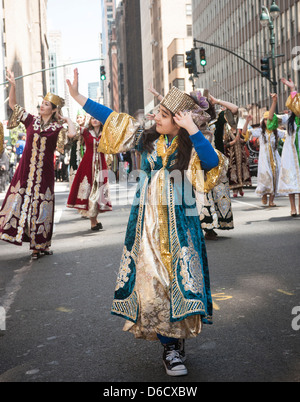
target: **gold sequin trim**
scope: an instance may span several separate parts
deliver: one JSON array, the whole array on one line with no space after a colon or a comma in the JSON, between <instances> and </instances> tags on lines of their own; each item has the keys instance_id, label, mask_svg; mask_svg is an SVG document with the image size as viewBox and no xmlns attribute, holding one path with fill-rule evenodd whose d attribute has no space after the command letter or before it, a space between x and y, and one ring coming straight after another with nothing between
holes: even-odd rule
<instances>
[{"instance_id":1,"label":"gold sequin trim","mask_svg":"<svg viewBox=\"0 0 300 402\"><path fill-rule=\"evenodd\" d=\"M140 126L139 122L129 115L128 114L112 112L108 118L104 126L100 142L98 147L98 151L107 154L115 154L119 153L126 152L132 149L136 146L136 142L138 131Z\"/></svg>"},{"instance_id":2,"label":"gold sequin trim","mask_svg":"<svg viewBox=\"0 0 300 402\"><path fill-rule=\"evenodd\" d=\"M286 107L290 109L297 117L300 117L300 94L298 93L294 98L290 95L286 103Z\"/></svg>"}]
</instances>

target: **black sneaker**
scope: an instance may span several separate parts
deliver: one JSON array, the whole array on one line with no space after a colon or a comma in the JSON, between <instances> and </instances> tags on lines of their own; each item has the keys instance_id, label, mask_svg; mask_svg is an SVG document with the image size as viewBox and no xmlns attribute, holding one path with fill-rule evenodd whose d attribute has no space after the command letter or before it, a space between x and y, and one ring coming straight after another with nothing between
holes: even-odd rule
<instances>
[{"instance_id":1,"label":"black sneaker","mask_svg":"<svg viewBox=\"0 0 300 402\"><path fill-rule=\"evenodd\" d=\"M178 343L174 344L169 344L165 346L164 345L163 361L166 371L167 374L171 376L182 376L187 375L188 372L187 369L183 363L182 359L180 354L179 345Z\"/></svg>"}]
</instances>

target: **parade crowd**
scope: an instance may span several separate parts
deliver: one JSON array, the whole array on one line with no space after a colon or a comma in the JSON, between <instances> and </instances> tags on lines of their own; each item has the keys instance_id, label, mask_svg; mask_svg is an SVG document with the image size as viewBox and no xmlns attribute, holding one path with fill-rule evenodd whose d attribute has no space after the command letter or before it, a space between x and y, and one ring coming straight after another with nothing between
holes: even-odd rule
<instances>
[{"instance_id":1,"label":"parade crowd","mask_svg":"<svg viewBox=\"0 0 300 402\"><path fill-rule=\"evenodd\" d=\"M0 211L0 239L18 245L29 242L33 260L52 254L51 245L55 200L54 181L69 181L71 185L66 207L77 209L81 215L90 220L90 231L100 231L104 227L97 217L114 209L110 198L108 169L115 170L115 162L128 161L129 171L133 168L131 155L140 154L139 165L140 172L135 199L132 205L112 308L112 313L126 319L124 330L133 333L136 338L160 341L163 346L163 363L169 376L186 375L185 357L185 340L199 335L204 324L212 324L212 302L205 240L217 240L217 230L234 230L234 220L230 197L244 197L243 189L252 183L246 144L251 140L259 139L259 147L256 194L263 204L271 208L276 207L275 198L280 195L289 196L291 208L291 217L296 217L300 211L300 200L297 208L296 195L300 193L300 96L291 80L282 79L283 84L290 88L291 93L287 101L287 113L276 115L277 94L270 94L270 109L264 115L258 127L251 126L252 115L239 120L239 106L216 98L206 90L203 94L198 91L186 94L174 86L164 98L153 88L149 89L159 101L159 105L148 118L149 128L125 113L118 113L87 98L78 92L79 75L76 68L73 82L67 80L70 94L80 106L76 122L60 114L65 101L58 96L50 93L45 96L38 116L33 116L17 104L14 75L9 71L7 78L10 84L9 104L13 112L9 123L16 126L22 121L27 133L19 138L20 144L14 148L0 149L0 192L10 183ZM181 182L185 176L189 178L188 184ZM279 154L280 140L285 145ZM194 195L192 200L186 198L188 193ZM178 171L180 180L173 179Z\"/></svg>"}]
</instances>

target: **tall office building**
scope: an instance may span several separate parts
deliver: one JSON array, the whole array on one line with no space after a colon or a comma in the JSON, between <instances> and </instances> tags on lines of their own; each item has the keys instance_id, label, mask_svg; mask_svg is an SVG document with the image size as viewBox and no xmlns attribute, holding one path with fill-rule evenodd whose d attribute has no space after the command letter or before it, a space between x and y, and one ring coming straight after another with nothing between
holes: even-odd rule
<instances>
[{"instance_id":1,"label":"tall office building","mask_svg":"<svg viewBox=\"0 0 300 402\"><path fill-rule=\"evenodd\" d=\"M261 27L260 18L263 4L269 9L273 1L251 0L193 0L193 35L195 39L218 45L236 53L248 61L260 70L262 57L271 56L270 33L269 27ZM270 94L273 90L266 78L262 78L260 73L240 59L229 53L211 46L197 43L197 46L203 46L206 51L207 61L206 74L202 74L196 82L199 87L209 88L216 97L223 98L236 103L240 106L255 104L262 108L270 105ZM288 92L279 81L280 77L291 77L299 87L300 81L300 69L293 68L294 51L300 42L300 0L277 0L276 2L280 9L280 15L274 20L275 44L275 54L284 56L276 58L276 72L278 84L279 102L279 109L283 111Z\"/></svg>"},{"instance_id":2,"label":"tall office building","mask_svg":"<svg viewBox=\"0 0 300 402\"><path fill-rule=\"evenodd\" d=\"M72 71L73 67L69 65L72 61L70 59L66 60L63 56L61 49L62 49L62 43L63 39L60 31L51 31L48 33L49 49L49 67L51 68L49 72L49 91L58 95L64 98L65 102L64 113L71 117L71 118L75 120L78 106L71 96L70 96L68 88L66 83L66 79L72 76Z\"/></svg>"},{"instance_id":3,"label":"tall office building","mask_svg":"<svg viewBox=\"0 0 300 402\"><path fill-rule=\"evenodd\" d=\"M99 93L100 89L99 82L93 82L88 84L88 97L92 100L97 102L99 98L100 92Z\"/></svg>"},{"instance_id":4,"label":"tall office building","mask_svg":"<svg viewBox=\"0 0 300 402\"><path fill-rule=\"evenodd\" d=\"M47 32L47 0L3 0L1 4L3 16L4 46L4 55L5 67L13 71L16 77L33 74L17 81L16 89L17 97L17 101L31 113L37 113L38 100L43 98L49 88L48 73L45 71L49 66ZM9 108L7 111L10 116L11 112Z\"/></svg>"},{"instance_id":5,"label":"tall office building","mask_svg":"<svg viewBox=\"0 0 300 402\"><path fill-rule=\"evenodd\" d=\"M184 67L185 59L185 51L191 49L192 41L192 15L191 0L140 0L141 18L143 70L144 84L144 95L145 113L149 112L155 104L155 100L148 90L149 86L152 86L163 95L167 93L171 85L178 85L188 93L193 88L187 71Z\"/></svg>"},{"instance_id":6,"label":"tall office building","mask_svg":"<svg viewBox=\"0 0 300 402\"><path fill-rule=\"evenodd\" d=\"M143 87L142 47L141 34L140 0L124 0L119 3L116 13L115 30L116 34L119 86L119 100L121 110L133 115L142 113L144 108Z\"/></svg>"},{"instance_id":7,"label":"tall office building","mask_svg":"<svg viewBox=\"0 0 300 402\"><path fill-rule=\"evenodd\" d=\"M104 102L106 105L111 107L111 101L110 90L112 85L111 72L110 44L112 39L113 30L113 26L115 18L116 7L115 4L115 0L101 0L102 14L102 40L103 64L105 66L107 77L106 81L104 83L103 92L104 98Z\"/></svg>"},{"instance_id":8,"label":"tall office building","mask_svg":"<svg viewBox=\"0 0 300 402\"><path fill-rule=\"evenodd\" d=\"M64 64L64 60L62 56L62 50L61 52L62 44L62 35L60 31L51 31L48 33L49 49L49 60L50 68L54 68L49 71L50 83L50 91L57 94L61 94L61 96L64 96L64 72L62 68L56 68Z\"/></svg>"},{"instance_id":9,"label":"tall office building","mask_svg":"<svg viewBox=\"0 0 300 402\"><path fill-rule=\"evenodd\" d=\"M0 84L4 84L6 80L5 71L5 52L6 52L4 40L5 35L4 28L3 7L0 6L0 73ZM1 116L0 120L2 121L6 120L7 116L6 108L6 104L8 100L6 94L5 86L4 85L0 85L0 116Z\"/></svg>"}]
</instances>

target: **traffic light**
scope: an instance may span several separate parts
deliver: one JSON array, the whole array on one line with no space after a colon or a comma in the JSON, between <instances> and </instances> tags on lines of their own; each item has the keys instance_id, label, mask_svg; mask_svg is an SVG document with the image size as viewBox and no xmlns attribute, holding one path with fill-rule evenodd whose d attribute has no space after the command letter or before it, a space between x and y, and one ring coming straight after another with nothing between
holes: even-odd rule
<instances>
[{"instance_id":1,"label":"traffic light","mask_svg":"<svg viewBox=\"0 0 300 402\"><path fill-rule=\"evenodd\" d=\"M197 76L197 66L195 50L193 49L189 50L191 51L186 51L186 59L185 68L187 68L190 74L195 74L193 75Z\"/></svg>"},{"instance_id":2,"label":"traffic light","mask_svg":"<svg viewBox=\"0 0 300 402\"><path fill-rule=\"evenodd\" d=\"M106 79L106 75L105 68L106 67L102 66L100 68L100 77L102 81L105 81Z\"/></svg>"},{"instance_id":3,"label":"traffic light","mask_svg":"<svg viewBox=\"0 0 300 402\"><path fill-rule=\"evenodd\" d=\"M200 62L201 66L205 67L207 65L206 54L205 50L204 48L200 48Z\"/></svg>"},{"instance_id":4,"label":"traffic light","mask_svg":"<svg viewBox=\"0 0 300 402\"><path fill-rule=\"evenodd\" d=\"M268 79L270 79L270 71L269 58L267 57L265 57L261 59L261 68L262 76Z\"/></svg>"}]
</instances>

